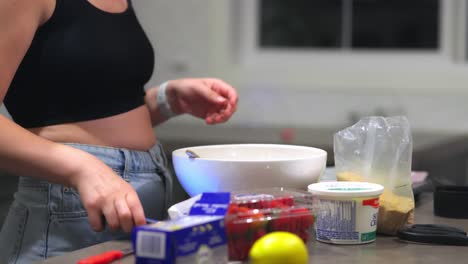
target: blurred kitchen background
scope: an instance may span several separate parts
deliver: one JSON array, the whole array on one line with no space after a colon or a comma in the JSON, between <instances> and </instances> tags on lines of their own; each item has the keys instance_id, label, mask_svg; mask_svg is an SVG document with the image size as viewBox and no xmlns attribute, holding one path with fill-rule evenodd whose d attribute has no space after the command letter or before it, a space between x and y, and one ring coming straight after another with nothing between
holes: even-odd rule
<instances>
[{"instance_id":1,"label":"blurred kitchen background","mask_svg":"<svg viewBox=\"0 0 468 264\"><path fill-rule=\"evenodd\" d=\"M214 77L226 80L237 88L240 98L237 113L227 124L207 127L202 120L184 116L175 118L156 129L159 139L165 145L168 156L175 148L198 145L233 143L279 143L314 146L328 150L328 165L333 165L333 133L351 125L364 116L377 115L383 116L406 115L410 121L414 141L413 170L428 170L430 176L437 180L446 179L457 184L468 184L468 0L297 0L293 1L277 0L134 0L133 5L155 48L156 62L154 74L147 86L157 85L165 80L186 77ZM16 187L15 177L1 177L1 208L6 208ZM175 202L188 198L180 185L175 185Z\"/></svg>"}]
</instances>

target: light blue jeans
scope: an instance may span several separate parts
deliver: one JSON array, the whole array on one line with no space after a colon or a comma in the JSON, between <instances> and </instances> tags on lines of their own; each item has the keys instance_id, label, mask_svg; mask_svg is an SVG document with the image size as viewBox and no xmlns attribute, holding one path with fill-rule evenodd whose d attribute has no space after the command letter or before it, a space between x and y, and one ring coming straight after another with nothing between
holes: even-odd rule
<instances>
[{"instance_id":1,"label":"light blue jeans","mask_svg":"<svg viewBox=\"0 0 468 264\"><path fill-rule=\"evenodd\" d=\"M0 263L29 263L39 261L71 251L114 239L127 239L130 235L117 231L111 231L107 228L102 232L94 232L91 227L77 191L69 187L27 177L20 177L18 188L0 234ZM164 219L171 201L172 189L172 180L162 146L158 144L148 151L136 151L116 148L76 144L66 144L94 155L110 167L135 188L143 205L146 217L157 219Z\"/></svg>"}]
</instances>

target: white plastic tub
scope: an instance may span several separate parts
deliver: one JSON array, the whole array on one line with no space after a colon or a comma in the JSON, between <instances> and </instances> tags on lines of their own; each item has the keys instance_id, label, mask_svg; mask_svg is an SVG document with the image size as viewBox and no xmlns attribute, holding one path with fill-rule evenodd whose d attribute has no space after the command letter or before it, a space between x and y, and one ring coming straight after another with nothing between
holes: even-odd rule
<instances>
[{"instance_id":1,"label":"white plastic tub","mask_svg":"<svg viewBox=\"0 0 468 264\"><path fill-rule=\"evenodd\" d=\"M379 205L379 196L382 194L384 187L378 184L363 182L320 182L308 186L308 191L315 195L318 205L318 209L316 219L316 237L318 241L335 244L360 244L369 243L375 241L376 235L377 221Z\"/></svg>"}]
</instances>

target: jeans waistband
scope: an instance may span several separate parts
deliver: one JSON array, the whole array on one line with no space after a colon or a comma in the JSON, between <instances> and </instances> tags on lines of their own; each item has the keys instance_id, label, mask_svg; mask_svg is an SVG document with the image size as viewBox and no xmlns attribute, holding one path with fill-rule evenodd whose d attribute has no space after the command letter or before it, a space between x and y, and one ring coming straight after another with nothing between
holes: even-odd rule
<instances>
[{"instance_id":1,"label":"jeans waistband","mask_svg":"<svg viewBox=\"0 0 468 264\"><path fill-rule=\"evenodd\" d=\"M101 159L110 167L118 170L130 172L135 172L154 171L159 166L167 167L167 159L161 144L157 143L147 151L129 150L131 149L109 147L72 143L65 143L65 144L85 151Z\"/></svg>"},{"instance_id":2,"label":"jeans waistband","mask_svg":"<svg viewBox=\"0 0 468 264\"><path fill-rule=\"evenodd\" d=\"M158 142L147 151L130 150L130 149L102 146L73 143L64 143L64 144L87 152L95 156L111 168L125 173L140 172L148 172L165 170L167 166L167 159L162 145ZM41 186L46 187L50 184L47 181L29 177L20 177L19 182L19 187L31 187L40 188Z\"/></svg>"}]
</instances>

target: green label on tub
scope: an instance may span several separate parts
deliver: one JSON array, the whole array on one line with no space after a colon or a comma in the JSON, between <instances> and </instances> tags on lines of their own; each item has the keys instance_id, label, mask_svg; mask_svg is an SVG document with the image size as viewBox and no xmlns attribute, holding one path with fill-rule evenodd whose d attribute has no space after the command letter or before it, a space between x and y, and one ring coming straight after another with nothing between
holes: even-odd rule
<instances>
[{"instance_id":1,"label":"green label on tub","mask_svg":"<svg viewBox=\"0 0 468 264\"><path fill-rule=\"evenodd\" d=\"M372 232L370 232L361 234L361 241L363 242L375 240L376 236L376 231Z\"/></svg>"},{"instance_id":2,"label":"green label on tub","mask_svg":"<svg viewBox=\"0 0 468 264\"><path fill-rule=\"evenodd\" d=\"M356 187L354 188L341 188L336 187L332 188L328 188L328 190L335 191L357 191L372 190L369 188Z\"/></svg>"}]
</instances>

